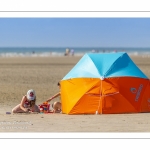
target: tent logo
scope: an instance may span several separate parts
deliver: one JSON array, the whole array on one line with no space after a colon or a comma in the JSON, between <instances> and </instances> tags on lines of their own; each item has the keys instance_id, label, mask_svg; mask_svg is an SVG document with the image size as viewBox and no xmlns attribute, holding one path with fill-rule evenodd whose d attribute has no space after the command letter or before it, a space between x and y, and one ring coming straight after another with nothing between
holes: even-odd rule
<instances>
[{"instance_id":1,"label":"tent logo","mask_svg":"<svg viewBox=\"0 0 150 150\"><path fill-rule=\"evenodd\" d=\"M139 98L142 90L143 89L143 85L141 83L140 85L136 95L135 101L138 101Z\"/></svg>"},{"instance_id":2,"label":"tent logo","mask_svg":"<svg viewBox=\"0 0 150 150\"><path fill-rule=\"evenodd\" d=\"M142 90L143 88L143 84L140 84L139 89L138 87L138 91L136 88L130 88L130 91L134 94L136 94L135 101L138 101L139 98Z\"/></svg>"},{"instance_id":3,"label":"tent logo","mask_svg":"<svg viewBox=\"0 0 150 150\"><path fill-rule=\"evenodd\" d=\"M136 93L137 92L136 88L130 88L130 90L132 93Z\"/></svg>"}]
</instances>

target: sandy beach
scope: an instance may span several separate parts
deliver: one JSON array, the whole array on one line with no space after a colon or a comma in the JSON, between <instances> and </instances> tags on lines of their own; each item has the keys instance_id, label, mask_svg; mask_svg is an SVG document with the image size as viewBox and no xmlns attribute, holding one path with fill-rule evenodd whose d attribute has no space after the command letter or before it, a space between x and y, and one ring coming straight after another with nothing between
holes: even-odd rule
<instances>
[{"instance_id":1,"label":"sandy beach","mask_svg":"<svg viewBox=\"0 0 150 150\"><path fill-rule=\"evenodd\" d=\"M16 105L20 103L22 96L26 94L27 90L31 89L35 89L37 96L37 104L41 104L43 102L48 98L59 91L57 86L57 82L63 78L74 66L78 62L81 57L63 56L65 57L24 57L0 58L0 77L1 81L0 88L0 132L57 132L61 133L66 132L150 132L150 113L126 114L92 115L77 115L55 114L11 114L6 114L6 112L11 112L12 108ZM150 57L145 57L133 56L132 59L141 70L150 78ZM54 99L50 104L54 101L59 101L59 99Z\"/></svg>"}]
</instances>

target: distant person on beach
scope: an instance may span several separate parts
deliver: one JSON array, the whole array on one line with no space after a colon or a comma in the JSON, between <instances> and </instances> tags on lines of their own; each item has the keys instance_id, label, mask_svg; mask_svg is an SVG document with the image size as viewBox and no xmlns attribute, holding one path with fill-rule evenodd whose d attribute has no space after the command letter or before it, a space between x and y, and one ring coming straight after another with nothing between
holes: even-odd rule
<instances>
[{"instance_id":1,"label":"distant person on beach","mask_svg":"<svg viewBox=\"0 0 150 150\"><path fill-rule=\"evenodd\" d=\"M34 90L32 89L30 89L27 93L27 95L23 96L21 101L20 104L19 104L12 109L12 112L15 113L23 113L36 112L40 112L40 111L37 105L36 104L36 95Z\"/></svg>"},{"instance_id":2,"label":"distant person on beach","mask_svg":"<svg viewBox=\"0 0 150 150\"><path fill-rule=\"evenodd\" d=\"M54 114L55 113L60 113L62 109L61 108L61 102L57 102L59 101L55 102L52 104ZM47 100L46 102L49 102L55 98L59 97L61 94L59 91L58 93L57 93L48 99ZM59 84L57 84L60 89L60 82L57 83Z\"/></svg>"},{"instance_id":3,"label":"distant person on beach","mask_svg":"<svg viewBox=\"0 0 150 150\"><path fill-rule=\"evenodd\" d=\"M96 52L95 49L91 49L93 50L90 52L95 53Z\"/></svg>"},{"instance_id":4,"label":"distant person on beach","mask_svg":"<svg viewBox=\"0 0 150 150\"><path fill-rule=\"evenodd\" d=\"M71 49L71 53L70 51L72 57L73 55L74 57L74 49Z\"/></svg>"},{"instance_id":5,"label":"distant person on beach","mask_svg":"<svg viewBox=\"0 0 150 150\"><path fill-rule=\"evenodd\" d=\"M68 56L70 52L70 49L68 47L65 52L65 56Z\"/></svg>"}]
</instances>

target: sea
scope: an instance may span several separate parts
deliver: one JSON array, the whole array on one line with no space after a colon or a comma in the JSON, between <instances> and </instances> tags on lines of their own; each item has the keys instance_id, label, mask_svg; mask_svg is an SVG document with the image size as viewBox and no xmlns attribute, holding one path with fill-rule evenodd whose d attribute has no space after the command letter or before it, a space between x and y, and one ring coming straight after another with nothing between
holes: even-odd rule
<instances>
[{"instance_id":1,"label":"sea","mask_svg":"<svg viewBox=\"0 0 150 150\"><path fill-rule=\"evenodd\" d=\"M122 48L108 47L0 47L0 57L59 57L66 56L65 54L68 49L71 52L73 51L74 53L69 53L69 55L80 56L82 56L87 53L107 53L122 52L126 52L128 55L133 56L139 56L150 57L150 47L148 48L134 48L136 47L130 48L126 47Z\"/></svg>"}]
</instances>

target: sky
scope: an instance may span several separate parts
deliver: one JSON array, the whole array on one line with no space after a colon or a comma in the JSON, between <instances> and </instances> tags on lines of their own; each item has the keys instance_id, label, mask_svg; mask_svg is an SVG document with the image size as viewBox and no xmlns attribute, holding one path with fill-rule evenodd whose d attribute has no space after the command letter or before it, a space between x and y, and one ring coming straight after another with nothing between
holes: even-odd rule
<instances>
[{"instance_id":1,"label":"sky","mask_svg":"<svg viewBox=\"0 0 150 150\"><path fill-rule=\"evenodd\" d=\"M150 47L150 18L60 18L25 18L0 18L0 47Z\"/></svg>"}]
</instances>

